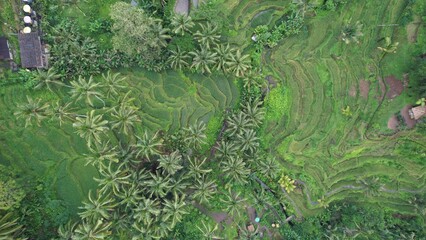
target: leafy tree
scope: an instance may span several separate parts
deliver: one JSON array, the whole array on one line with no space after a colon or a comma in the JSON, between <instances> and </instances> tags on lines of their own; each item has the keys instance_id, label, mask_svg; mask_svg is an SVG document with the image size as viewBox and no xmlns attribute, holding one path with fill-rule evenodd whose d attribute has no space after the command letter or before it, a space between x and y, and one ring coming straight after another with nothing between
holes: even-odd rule
<instances>
[{"instance_id":1,"label":"leafy tree","mask_svg":"<svg viewBox=\"0 0 426 240\"><path fill-rule=\"evenodd\" d=\"M85 139L89 148L90 148L93 143L101 143L101 134L108 130L107 123L108 125L108 121L102 119L103 115L95 115L95 111L91 110L86 116L82 117L76 117L76 121L73 123L73 127L76 128L76 131L79 136Z\"/></svg>"},{"instance_id":2,"label":"leafy tree","mask_svg":"<svg viewBox=\"0 0 426 240\"><path fill-rule=\"evenodd\" d=\"M241 151L247 151L251 153L251 154L255 153L257 149L259 146L259 139L256 135L256 133L253 129L249 129L247 130L243 130L242 133L238 134L237 134L236 138L237 144L239 147Z\"/></svg>"},{"instance_id":3,"label":"leafy tree","mask_svg":"<svg viewBox=\"0 0 426 240\"><path fill-rule=\"evenodd\" d=\"M120 91L125 89L127 88L125 84L124 85L126 77L120 77L120 73L118 73L112 74L109 70L106 75L102 73L102 78L104 82L102 86L106 88L106 94L107 98L115 96L118 96Z\"/></svg>"},{"instance_id":4,"label":"leafy tree","mask_svg":"<svg viewBox=\"0 0 426 240\"><path fill-rule=\"evenodd\" d=\"M140 118L137 114L137 108L133 107L125 106L120 106L117 111L117 108L114 108L113 113L112 111L111 115L114 120L110 123L112 123L112 129L118 129L126 135L128 135L133 132L134 125L138 122L140 122Z\"/></svg>"},{"instance_id":5,"label":"leafy tree","mask_svg":"<svg viewBox=\"0 0 426 240\"><path fill-rule=\"evenodd\" d=\"M194 191L192 198L200 202L201 203L208 203L211 198L212 198L214 193L216 193L216 188L217 186L214 180L208 180L206 176L204 174L202 178L197 178L195 183L193 187Z\"/></svg>"},{"instance_id":6,"label":"leafy tree","mask_svg":"<svg viewBox=\"0 0 426 240\"><path fill-rule=\"evenodd\" d=\"M186 67L190 65L189 64L187 61L187 60L189 57L189 55L185 52L181 50L179 46L177 46L176 50L170 50L170 54L171 53L168 59L168 62L173 69L181 69Z\"/></svg>"},{"instance_id":7,"label":"leafy tree","mask_svg":"<svg viewBox=\"0 0 426 240\"><path fill-rule=\"evenodd\" d=\"M251 66L250 63L250 59L249 55L242 55L240 50L238 49L235 54L231 54L229 59L226 63L227 67L228 67L228 71L233 72L237 77L241 77L244 76L245 72L249 70Z\"/></svg>"},{"instance_id":8,"label":"leafy tree","mask_svg":"<svg viewBox=\"0 0 426 240\"><path fill-rule=\"evenodd\" d=\"M88 201L83 201L83 206L78 208L84 210L78 214L82 219L86 219L88 221L95 222L98 220L109 220L114 209L117 205L112 197L108 195L97 192L95 198L93 198L90 190L88 196Z\"/></svg>"},{"instance_id":9,"label":"leafy tree","mask_svg":"<svg viewBox=\"0 0 426 240\"><path fill-rule=\"evenodd\" d=\"M71 88L70 92L71 94L71 98L75 99L77 101L84 99L86 103L90 106L94 106L93 101L94 97L102 102L105 102L102 100L103 94L99 91L102 86L100 82L95 83L92 76L91 75L87 81L86 80L86 79L80 76L79 77L77 81L72 81L71 84Z\"/></svg>"},{"instance_id":10,"label":"leafy tree","mask_svg":"<svg viewBox=\"0 0 426 240\"><path fill-rule=\"evenodd\" d=\"M228 214L230 214L235 217L240 216L241 212L241 208L243 207L243 203L247 200L241 197L239 192L237 193L231 192L231 190L228 190L230 191L226 194L224 194L226 198L222 198L221 201L226 204L226 210Z\"/></svg>"},{"instance_id":11,"label":"leafy tree","mask_svg":"<svg viewBox=\"0 0 426 240\"><path fill-rule=\"evenodd\" d=\"M205 169L203 166L205 163L207 159L208 158L204 158L202 161L196 158L194 158L192 162L191 159L188 159L189 163L188 175L194 179L201 178L203 175L212 171L212 169Z\"/></svg>"},{"instance_id":12,"label":"leafy tree","mask_svg":"<svg viewBox=\"0 0 426 240\"><path fill-rule=\"evenodd\" d=\"M201 31L199 29L194 35L195 39L199 42L202 47L206 47L208 49L214 45L218 43L221 36L218 32L218 28L216 25L212 25L209 21L205 25L203 24L199 24Z\"/></svg>"},{"instance_id":13,"label":"leafy tree","mask_svg":"<svg viewBox=\"0 0 426 240\"><path fill-rule=\"evenodd\" d=\"M183 215L188 213L186 210L185 195L181 195L180 198L178 194L174 194L174 199L172 200L165 199L164 202L163 216L162 221L164 222L168 220L171 220L171 228L173 228L176 224L177 223L181 221L183 217Z\"/></svg>"},{"instance_id":14,"label":"leafy tree","mask_svg":"<svg viewBox=\"0 0 426 240\"><path fill-rule=\"evenodd\" d=\"M106 239L111 235L111 231L110 231L112 224L112 222L106 221L104 223L104 221L100 219L93 223L89 221L84 221L80 224L78 226L75 231L74 235L72 237L73 240L101 240Z\"/></svg>"},{"instance_id":15,"label":"leafy tree","mask_svg":"<svg viewBox=\"0 0 426 240\"><path fill-rule=\"evenodd\" d=\"M184 141L188 144L189 147L196 149L200 148L202 144L204 144L206 139L205 130L206 130L206 126L204 122L198 122L198 121L189 127L184 129L185 135Z\"/></svg>"},{"instance_id":16,"label":"leafy tree","mask_svg":"<svg viewBox=\"0 0 426 240\"><path fill-rule=\"evenodd\" d=\"M292 180L289 176L282 174L282 175L278 182L282 188L284 188L288 193L292 192L295 188L296 186L294 185L295 181L296 180Z\"/></svg>"},{"instance_id":17,"label":"leafy tree","mask_svg":"<svg viewBox=\"0 0 426 240\"><path fill-rule=\"evenodd\" d=\"M148 135L146 131L143 136L141 138L137 137L137 143L132 147L135 149L137 157L141 156L145 159L149 161L152 156L159 155L160 152L159 152L158 148L160 148L162 144L161 145L161 141L157 138L157 133L153 136Z\"/></svg>"},{"instance_id":18,"label":"leafy tree","mask_svg":"<svg viewBox=\"0 0 426 240\"><path fill-rule=\"evenodd\" d=\"M235 157L231 156L223 161L221 161L221 168L226 177L237 183L242 184L247 183L247 178L250 173L250 169L247 168L244 161L239 157Z\"/></svg>"},{"instance_id":19,"label":"leafy tree","mask_svg":"<svg viewBox=\"0 0 426 240\"><path fill-rule=\"evenodd\" d=\"M158 167L163 169L167 174L174 175L175 173L183 168L182 163L182 158L178 151L176 151L168 155L161 155L159 159L158 158L159 165Z\"/></svg>"},{"instance_id":20,"label":"leafy tree","mask_svg":"<svg viewBox=\"0 0 426 240\"><path fill-rule=\"evenodd\" d=\"M52 68L51 68L47 70L49 71L43 71L39 69L38 68L37 73L34 78L34 79L37 83L37 86L36 84L35 89L40 89L45 86L46 86L48 90L52 91L51 85L59 85L64 86L64 84L60 81L61 75L56 73L54 69Z\"/></svg>"},{"instance_id":21,"label":"leafy tree","mask_svg":"<svg viewBox=\"0 0 426 240\"><path fill-rule=\"evenodd\" d=\"M31 97L27 96L27 103L24 103L20 105L18 105L18 111L13 114L19 119L20 118L24 118L25 120L25 128L32 125L33 120L36 122L37 126L40 126L42 120L46 118L46 111L48 107L47 103L42 104L41 99L37 99L35 102Z\"/></svg>"},{"instance_id":22,"label":"leafy tree","mask_svg":"<svg viewBox=\"0 0 426 240\"><path fill-rule=\"evenodd\" d=\"M193 26L194 28L194 23L191 17L191 16L184 14L174 14L171 20L171 25L173 28L172 30L175 34L184 36L185 32L190 32L190 30Z\"/></svg>"},{"instance_id":23,"label":"leafy tree","mask_svg":"<svg viewBox=\"0 0 426 240\"><path fill-rule=\"evenodd\" d=\"M0 210L9 210L18 207L23 198L25 197L26 193L23 187L18 181L18 174L15 173L12 168L4 166L0 164Z\"/></svg>"},{"instance_id":24,"label":"leafy tree","mask_svg":"<svg viewBox=\"0 0 426 240\"><path fill-rule=\"evenodd\" d=\"M201 49L194 51L190 52L191 55L193 55L193 62L191 66L191 68L195 68L197 71L201 71L203 73L211 73L211 71L210 66L214 64L216 60L216 55L218 55L214 52L211 52L204 47L201 47Z\"/></svg>"}]
</instances>

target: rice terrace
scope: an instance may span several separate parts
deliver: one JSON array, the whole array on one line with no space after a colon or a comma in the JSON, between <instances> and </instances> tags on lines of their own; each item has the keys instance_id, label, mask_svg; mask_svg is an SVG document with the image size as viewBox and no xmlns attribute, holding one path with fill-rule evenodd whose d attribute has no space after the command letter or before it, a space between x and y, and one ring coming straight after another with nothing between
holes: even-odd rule
<instances>
[{"instance_id":1,"label":"rice terrace","mask_svg":"<svg viewBox=\"0 0 426 240\"><path fill-rule=\"evenodd\" d=\"M426 239L426 2L421 0L93 0L0 0L0 239L91 239L143 240L156 239L184 240L215 239L298 239Z\"/></svg>"}]
</instances>

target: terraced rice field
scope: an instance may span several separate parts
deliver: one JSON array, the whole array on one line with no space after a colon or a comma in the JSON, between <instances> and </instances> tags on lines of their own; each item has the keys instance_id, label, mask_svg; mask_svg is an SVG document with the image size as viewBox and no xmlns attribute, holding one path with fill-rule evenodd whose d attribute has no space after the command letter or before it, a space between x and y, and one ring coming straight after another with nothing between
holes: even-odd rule
<instances>
[{"instance_id":1,"label":"terraced rice field","mask_svg":"<svg viewBox=\"0 0 426 240\"><path fill-rule=\"evenodd\" d=\"M57 96L46 91L29 91L20 86L4 87L0 91L0 108L2 109L0 117L0 163L20 169L22 173L42 178L51 184L50 189L54 189L58 198L65 200L73 211L77 211L77 207L81 205L81 201L86 198L89 189L96 189L97 184L92 178L98 176L97 169L86 164L83 154L88 153L85 140L78 136L70 123L65 123L60 129L57 122L43 122L40 128L36 126L24 128L23 120L16 120L12 113L17 111L17 105L26 101L26 95L32 95L34 99L41 94L45 94L44 99L56 100ZM171 71L159 74L133 69L122 73L128 76L128 82L136 99L136 105L141 107L142 129L154 131L161 129L173 130L193 123L197 120L208 121L211 117L220 115L227 108L235 105L239 96L238 90L232 81L223 76L206 76L195 74L184 74Z\"/></svg>"},{"instance_id":2,"label":"terraced rice field","mask_svg":"<svg viewBox=\"0 0 426 240\"><path fill-rule=\"evenodd\" d=\"M387 100L381 91L390 91L380 86L379 78L383 79L387 76L394 75L399 79L403 78L401 69L393 68L398 55L382 58L383 54L376 48L384 43L383 38L389 36L403 46L408 44L404 27L390 26L381 26L397 23L406 7L405 1L392 0L382 1L366 1L362 0L347 4L337 12L320 13L316 16L308 18L306 29L299 35L285 39L275 48L267 50L264 56L263 65L284 88L288 100L285 114L281 119L268 121L263 133L264 145L268 148L280 159L283 169L299 181L301 190L288 195L290 205L300 217L312 214L319 210L318 199L322 198L327 202L350 197L353 201L377 203L384 207L410 213L414 210L407 200L412 194L425 192L426 170L425 164L416 161L395 151L397 147L406 144L400 139L415 140L421 155L426 156L425 136L420 136L414 132L402 131L395 135L382 134L380 130L387 127L385 120L400 109L397 100L393 103ZM255 16L265 9L283 9L289 3L285 1L240 1L239 5L233 9L230 19L234 20L237 29L249 29L238 36L249 36L253 30L246 18ZM358 21L364 24L359 44L353 43L347 45L339 39L343 27L349 22L353 24ZM366 197L366 188L356 180L377 177L382 185L377 196ZM342 114L342 108L351 108L352 116L348 117ZM252 8L251 5L261 4L261 8ZM398 98L405 98L404 93Z\"/></svg>"}]
</instances>

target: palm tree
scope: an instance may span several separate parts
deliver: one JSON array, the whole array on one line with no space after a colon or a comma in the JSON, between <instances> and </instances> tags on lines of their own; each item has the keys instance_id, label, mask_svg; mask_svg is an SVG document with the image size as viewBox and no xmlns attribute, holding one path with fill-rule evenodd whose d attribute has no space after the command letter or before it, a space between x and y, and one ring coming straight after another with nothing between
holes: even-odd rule
<instances>
[{"instance_id":1,"label":"palm tree","mask_svg":"<svg viewBox=\"0 0 426 240\"><path fill-rule=\"evenodd\" d=\"M179 178L171 178L171 185L170 192L172 192L174 194L185 194L187 191L190 184L187 180L187 178L184 174L183 176L179 176Z\"/></svg>"},{"instance_id":2,"label":"palm tree","mask_svg":"<svg viewBox=\"0 0 426 240\"><path fill-rule=\"evenodd\" d=\"M203 24L199 24L200 28L201 26L201 31L197 31L194 35L195 39L199 42L201 46L205 46L208 50L213 45L218 43L221 36L218 33L218 27L215 25L210 24L208 21L206 25Z\"/></svg>"},{"instance_id":3,"label":"palm tree","mask_svg":"<svg viewBox=\"0 0 426 240\"><path fill-rule=\"evenodd\" d=\"M221 169L227 178L232 180L236 182L237 183L242 184L247 183L247 178L250 173L250 169L247 168L245 162L239 157L234 157L232 156L227 159L221 162Z\"/></svg>"},{"instance_id":4,"label":"palm tree","mask_svg":"<svg viewBox=\"0 0 426 240\"><path fill-rule=\"evenodd\" d=\"M295 180L291 179L289 176L282 174L282 175L278 182L283 189L285 189L285 191L289 193L293 191L294 190L296 186L293 184L295 184Z\"/></svg>"},{"instance_id":5,"label":"palm tree","mask_svg":"<svg viewBox=\"0 0 426 240\"><path fill-rule=\"evenodd\" d=\"M242 55L240 50L238 49L235 54L232 54L231 57L228 62L226 62L229 71L234 73L237 77L241 77L244 76L245 72L247 72L250 68L251 67L250 63L250 59L249 55Z\"/></svg>"},{"instance_id":6,"label":"palm tree","mask_svg":"<svg viewBox=\"0 0 426 240\"><path fill-rule=\"evenodd\" d=\"M208 158L204 158L201 162L199 159L195 158L194 159L194 160L188 159L189 163L189 167L188 176L189 176L195 179L203 177L201 176L212 171L212 169L204 169L204 167L203 166L207 159Z\"/></svg>"},{"instance_id":7,"label":"palm tree","mask_svg":"<svg viewBox=\"0 0 426 240\"><path fill-rule=\"evenodd\" d=\"M174 14L171 20L171 25L173 28L172 32L178 35L180 35L179 34L183 36L185 33L186 32L190 32L190 30L194 25L194 23L189 15L183 14Z\"/></svg>"},{"instance_id":8,"label":"palm tree","mask_svg":"<svg viewBox=\"0 0 426 240\"><path fill-rule=\"evenodd\" d=\"M174 175L175 173L183 168L182 163L182 158L178 151L176 151L168 155L161 155L159 159L158 160L159 164L158 168L162 168L166 173L170 175Z\"/></svg>"},{"instance_id":9,"label":"palm tree","mask_svg":"<svg viewBox=\"0 0 426 240\"><path fill-rule=\"evenodd\" d=\"M255 153L257 149L259 146L259 139L256 135L256 132L252 129L245 130L245 129L239 134L237 134L237 146L239 146L240 150L244 152L245 151L247 151L251 153L251 154Z\"/></svg>"},{"instance_id":10,"label":"palm tree","mask_svg":"<svg viewBox=\"0 0 426 240\"><path fill-rule=\"evenodd\" d=\"M260 88L262 80L265 77L257 70L252 70L254 69L250 70L249 70L247 74L244 75L243 79L244 85L243 83L244 88L248 89L255 88Z\"/></svg>"},{"instance_id":11,"label":"palm tree","mask_svg":"<svg viewBox=\"0 0 426 240\"><path fill-rule=\"evenodd\" d=\"M232 114L231 116L227 118L227 123L228 125L226 130L225 133L232 137L238 134L241 134L244 129L248 129L252 127L253 127L253 123L249 120L247 116L244 112L240 111L240 112Z\"/></svg>"},{"instance_id":12,"label":"palm tree","mask_svg":"<svg viewBox=\"0 0 426 240\"><path fill-rule=\"evenodd\" d=\"M180 198L178 194L174 194L174 199L172 200L165 199L163 205L164 205L163 212L163 216L162 221L172 220L171 221L171 228L172 228L178 223L182 221L183 215L188 214L186 210L185 195L181 195Z\"/></svg>"},{"instance_id":13,"label":"palm tree","mask_svg":"<svg viewBox=\"0 0 426 240\"><path fill-rule=\"evenodd\" d=\"M12 239L16 239L18 233L22 230L22 226L18 224L18 218L13 218L13 214L12 212L8 212L0 218L0 239L4 239L7 240Z\"/></svg>"},{"instance_id":14,"label":"palm tree","mask_svg":"<svg viewBox=\"0 0 426 240\"><path fill-rule=\"evenodd\" d=\"M129 187L125 187L120 191L119 192L117 196L120 200L119 204L122 208L123 207L123 205L125 210L130 209L136 206L142 198L141 193L141 189L138 188L136 183L132 182Z\"/></svg>"},{"instance_id":15,"label":"palm tree","mask_svg":"<svg viewBox=\"0 0 426 240\"><path fill-rule=\"evenodd\" d=\"M361 24L358 20L353 26L351 23L347 23L344 27L342 31L341 38L346 44L348 44L352 42L359 43L359 42L358 38L362 36L363 36L362 30L363 24Z\"/></svg>"},{"instance_id":16,"label":"palm tree","mask_svg":"<svg viewBox=\"0 0 426 240\"><path fill-rule=\"evenodd\" d=\"M163 28L163 27L160 21L154 25L154 30L157 35L157 44L161 46L162 47L167 47L167 41L171 39L171 36L167 33L171 30L167 28Z\"/></svg>"},{"instance_id":17,"label":"palm tree","mask_svg":"<svg viewBox=\"0 0 426 240\"><path fill-rule=\"evenodd\" d=\"M124 85L125 79L127 78L123 77L119 77L121 73L117 73L113 74L109 70L106 75L104 74L102 74L102 78L104 82L103 87L107 88L106 89L106 94L107 98L114 96L118 96L120 91L126 89L127 86Z\"/></svg>"},{"instance_id":18,"label":"palm tree","mask_svg":"<svg viewBox=\"0 0 426 240\"><path fill-rule=\"evenodd\" d=\"M365 195L368 196L377 196L381 190L383 186L382 182L381 184L378 177L371 177L369 178L361 179L357 180L357 183L359 183L364 187Z\"/></svg>"},{"instance_id":19,"label":"palm tree","mask_svg":"<svg viewBox=\"0 0 426 240\"><path fill-rule=\"evenodd\" d=\"M136 208L133 209L133 212L132 217L138 222L140 222L146 225L151 225L156 218L161 214L161 210L160 205L157 199L151 200L153 199L147 198L142 198L142 200L138 203Z\"/></svg>"},{"instance_id":20,"label":"palm tree","mask_svg":"<svg viewBox=\"0 0 426 240\"><path fill-rule=\"evenodd\" d=\"M72 237L73 240L103 240L108 238L111 234L110 227L111 229L112 223L113 222L105 221L104 223L104 221L100 219L93 223L89 221L84 221L80 224L78 226L76 230L75 229L75 233Z\"/></svg>"},{"instance_id":21,"label":"palm tree","mask_svg":"<svg viewBox=\"0 0 426 240\"><path fill-rule=\"evenodd\" d=\"M75 115L71 112L74 110L76 110L70 107L72 103L70 102L64 104L64 105L59 102L61 101L56 101L56 102L52 104L52 106L48 111L48 115L52 117L52 121L54 119L59 121L59 125L62 126L63 123L67 120L71 120L74 118L71 116Z\"/></svg>"},{"instance_id":22,"label":"palm tree","mask_svg":"<svg viewBox=\"0 0 426 240\"><path fill-rule=\"evenodd\" d=\"M214 180L207 180L207 178L204 174L202 178L197 178L195 183L193 187L194 191L192 198L200 202L201 203L208 203L211 198L212 198L214 193L216 193L216 188L217 186Z\"/></svg>"},{"instance_id":23,"label":"palm tree","mask_svg":"<svg viewBox=\"0 0 426 240\"><path fill-rule=\"evenodd\" d=\"M236 156L237 154L237 148L233 142L234 141L226 141L222 140L217 148L218 152L216 154L217 157L221 159L226 159L232 156Z\"/></svg>"},{"instance_id":24,"label":"palm tree","mask_svg":"<svg viewBox=\"0 0 426 240\"><path fill-rule=\"evenodd\" d=\"M112 129L118 129L124 133L125 135L129 135L133 130L133 128L136 123L141 121L138 115L137 114L137 108L134 107L124 106L123 105L118 108L114 108L112 113L111 114L111 115L114 120L113 122L112 120Z\"/></svg>"},{"instance_id":25,"label":"palm tree","mask_svg":"<svg viewBox=\"0 0 426 240\"><path fill-rule=\"evenodd\" d=\"M173 69L181 69L186 67L190 65L189 64L186 60L190 57L186 52L182 51L181 50L179 46L177 46L176 51L172 50L170 50L170 54L171 53L167 61Z\"/></svg>"},{"instance_id":26,"label":"palm tree","mask_svg":"<svg viewBox=\"0 0 426 240\"><path fill-rule=\"evenodd\" d=\"M83 207L78 207L84 211L79 213L79 214L82 219L86 219L88 221L95 222L100 219L103 220L109 220L114 209L117 205L112 197L108 195L103 195L102 193L98 192L96 194L96 198L92 198L91 190L90 192L89 190L88 198L89 202L83 201Z\"/></svg>"},{"instance_id":27,"label":"palm tree","mask_svg":"<svg viewBox=\"0 0 426 240\"><path fill-rule=\"evenodd\" d=\"M219 237L214 233L218 231L218 226L217 224L213 227L212 228L210 224L206 224L203 220L202 223L202 228L197 225L197 228L201 231L204 238L205 239L209 240L213 240L224 239Z\"/></svg>"},{"instance_id":28,"label":"palm tree","mask_svg":"<svg viewBox=\"0 0 426 240\"><path fill-rule=\"evenodd\" d=\"M228 59L230 59L232 54L233 54L233 50L230 46L229 44L219 44L214 49L217 54L217 58L216 67L217 70L227 71L227 67L226 69Z\"/></svg>"},{"instance_id":29,"label":"palm tree","mask_svg":"<svg viewBox=\"0 0 426 240\"><path fill-rule=\"evenodd\" d=\"M211 71L210 66L214 64L216 60L216 53L208 51L206 47L201 47L201 49L195 51L190 52L191 55L193 55L193 62L191 66L191 68L195 68L197 71L201 71L203 73L211 73Z\"/></svg>"},{"instance_id":30,"label":"palm tree","mask_svg":"<svg viewBox=\"0 0 426 240\"><path fill-rule=\"evenodd\" d=\"M224 193L225 197L220 200L226 205L226 209L227 213L232 215L233 216L240 216L241 208L242 206L243 208L243 202L247 201L246 200L246 199L240 197L240 193L234 193L229 190L230 191L226 194L225 195Z\"/></svg>"},{"instance_id":31,"label":"palm tree","mask_svg":"<svg viewBox=\"0 0 426 240\"><path fill-rule=\"evenodd\" d=\"M80 75L77 81L72 81L71 84L72 90L71 88L70 94L71 92L71 97L75 99L75 101L78 101L84 98L86 103L90 105L91 106L93 106L93 98L95 98L99 100L104 103L104 101L100 98L104 97L102 93L98 91L102 86L100 82L96 83L94 81L92 76L89 77L88 81L82 77Z\"/></svg>"},{"instance_id":32,"label":"palm tree","mask_svg":"<svg viewBox=\"0 0 426 240\"><path fill-rule=\"evenodd\" d=\"M108 129L107 125L108 121L102 119L103 115L95 115L95 111L91 110L85 117L76 117L76 121L73 123L73 127L77 129L76 131L78 135L86 140L89 148L90 148L93 142L96 143L101 143L101 133L105 133Z\"/></svg>"},{"instance_id":33,"label":"palm tree","mask_svg":"<svg viewBox=\"0 0 426 240\"><path fill-rule=\"evenodd\" d=\"M135 148L136 153L136 157L142 156L145 159L149 161L151 157L155 155L159 155L160 151L159 153L158 147L159 149L162 145L160 139L157 138L157 133L153 136L148 135L146 131L143 136L141 138L137 137L137 143L132 147Z\"/></svg>"},{"instance_id":34,"label":"palm tree","mask_svg":"<svg viewBox=\"0 0 426 240\"><path fill-rule=\"evenodd\" d=\"M249 229L245 226L241 227L242 226L237 227L239 228L239 237L240 235L241 239L248 240L258 240L262 239L259 235L259 229L257 224L253 232L248 230Z\"/></svg>"},{"instance_id":35,"label":"palm tree","mask_svg":"<svg viewBox=\"0 0 426 240\"><path fill-rule=\"evenodd\" d=\"M77 225L77 222L72 222L71 220L65 225L60 225L58 229L58 235L60 239L67 240L71 239L74 231Z\"/></svg>"},{"instance_id":36,"label":"palm tree","mask_svg":"<svg viewBox=\"0 0 426 240\"><path fill-rule=\"evenodd\" d=\"M43 87L44 86L46 86L48 90L53 91L51 87L52 84L60 85L64 86L65 84L60 81L61 75L56 73L54 69L52 68L51 68L47 70L49 71L43 71L39 69L38 68L37 73L34 79L37 83L37 84L35 87L35 89L39 89Z\"/></svg>"},{"instance_id":37,"label":"palm tree","mask_svg":"<svg viewBox=\"0 0 426 240\"><path fill-rule=\"evenodd\" d=\"M205 133L204 133L206 129L206 126L204 122L198 122L198 121L192 125L188 128L184 128L184 132L185 136L184 140L188 145L191 148L197 149L202 146L201 145L205 143L206 137Z\"/></svg>"},{"instance_id":38,"label":"palm tree","mask_svg":"<svg viewBox=\"0 0 426 240\"><path fill-rule=\"evenodd\" d=\"M22 104L18 106L18 111L13 114L17 117L17 119L21 118L25 118L25 128L29 126L32 126L32 122L34 119L37 124L37 126L40 126L42 120L46 118L46 109L48 108L48 104L47 103L41 104L41 99L37 99L35 102L31 97L27 96L27 103Z\"/></svg>"},{"instance_id":39,"label":"palm tree","mask_svg":"<svg viewBox=\"0 0 426 240\"><path fill-rule=\"evenodd\" d=\"M164 176L158 171L154 172L156 174L150 173L151 178L145 181L144 183L147 187L147 193L148 191L150 197L156 196L157 197L164 197L170 191L171 187L171 180L169 176L168 175Z\"/></svg>"},{"instance_id":40,"label":"palm tree","mask_svg":"<svg viewBox=\"0 0 426 240\"><path fill-rule=\"evenodd\" d=\"M254 126L259 127L262 123L264 119L265 115L265 112L263 108L261 107L262 103L259 99L255 99L254 101L248 102L244 105L242 105L243 111L246 114L247 118L251 121Z\"/></svg>"},{"instance_id":41,"label":"palm tree","mask_svg":"<svg viewBox=\"0 0 426 240\"><path fill-rule=\"evenodd\" d=\"M127 169L122 169L124 165L122 164L115 170L112 169L112 164L109 164L107 168L103 169L99 169L99 173L101 174L101 178L95 178L93 179L99 183L99 189L100 193L109 193L111 190L116 196L120 195L120 189L123 189L122 185L130 185L129 177L130 179L131 175L128 173Z\"/></svg>"},{"instance_id":42,"label":"palm tree","mask_svg":"<svg viewBox=\"0 0 426 240\"><path fill-rule=\"evenodd\" d=\"M261 159L258 161L256 161L258 168L259 173L263 176L265 176L271 179L275 179L278 176L279 166L276 161L275 157L272 157L268 156L265 160Z\"/></svg>"},{"instance_id":43,"label":"palm tree","mask_svg":"<svg viewBox=\"0 0 426 240\"><path fill-rule=\"evenodd\" d=\"M91 154L87 155L88 154L85 154L86 160L87 161L85 165L92 164L90 165L95 166L99 169L100 168L104 168L108 165L112 162L117 163L119 162L119 153L116 146L111 146L107 140L107 142L103 141L99 144L95 144L95 148L91 147L89 149ZM107 165L105 163L109 163Z\"/></svg>"}]
</instances>

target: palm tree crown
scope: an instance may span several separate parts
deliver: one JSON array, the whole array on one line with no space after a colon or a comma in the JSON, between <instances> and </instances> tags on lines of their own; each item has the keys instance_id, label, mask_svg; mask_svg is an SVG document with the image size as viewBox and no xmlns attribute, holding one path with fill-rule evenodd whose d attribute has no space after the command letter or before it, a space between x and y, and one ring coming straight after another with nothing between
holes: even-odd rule
<instances>
[{"instance_id":1,"label":"palm tree crown","mask_svg":"<svg viewBox=\"0 0 426 240\"><path fill-rule=\"evenodd\" d=\"M196 68L194 69L199 70L203 73L211 73L211 71L210 66L214 64L216 59L216 53L208 51L207 48L203 47L199 50L194 51L196 52L191 52L189 53L193 55L193 62L191 66L191 68Z\"/></svg>"},{"instance_id":2,"label":"palm tree crown","mask_svg":"<svg viewBox=\"0 0 426 240\"><path fill-rule=\"evenodd\" d=\"M72 98L76 99L76 101L78 101L84 98L86 103L90 105L91 106L93 106L93 98L95 98L103 102L102 97L103 97L102 93L98 91L102 86L101 83L95 83L92 76L91 75L87 81L82 77L80 75L77 81L73 81L71 82L71 86L72 88L70 92Z\"/></svg>"},{"instance_id":3,"label":"palm tree crown","mask_svg":"<svg viewBox=\"0 0 426 240\"><path fill-rule=\"evenodd\" d=\"M37 99L35 102L31 97L27 96L27 103L22 104L18 106L18 111L13 114L19 119L20 118L25 118L25 127L32 126L32 122L34 119L38 126L40 126L42 120L46 118L46 111L48 107L47 103L42 104L41 99Z\"/></svg>"},{"instance_id":4,"label":"palm tree crown","mask_svg":"<svg viewBox=\"0 0 426 240\"><path fill-rule=\"evenodd\" d=\"M172 17L171 22L171 24L173 28L173 33L182 35L182 37L185 33L186 32L190 32L190 30L194 25L194 23L189 15L181 14L176 14Z\"/></svg>"},{"instance_id":5,"label":"palm tree crown","mask_svg":"<svg viewBox=\"0 0 426 240\"><path fill-rule=\"evenodd\" d=\"M201 31L197 31L194 35L196 39L201 45L206 47L209 48L215 44L217 44L221 36L218 33L218 27L215 25L210 24L208 21L206 25L202 24L199 24L200 28L201 26Z\"/></svg>"},{"instance_id":6,"label":"palm tree crown","mask_svg":"<svg viewBox=\"0 0 426 240\"><path fill-rule=\"evenodd\" d=\"M102 119L103 115L95 115L95 111L91 110L86 116L82 117L76 117L76 121L73 123L73 127L77 129L76 131L78 135L86 140L89 147L94 143L101 143L101 133L103 133L108 130L107 123L108 125L108 121Z\"/></svg>"}]
</instances>

